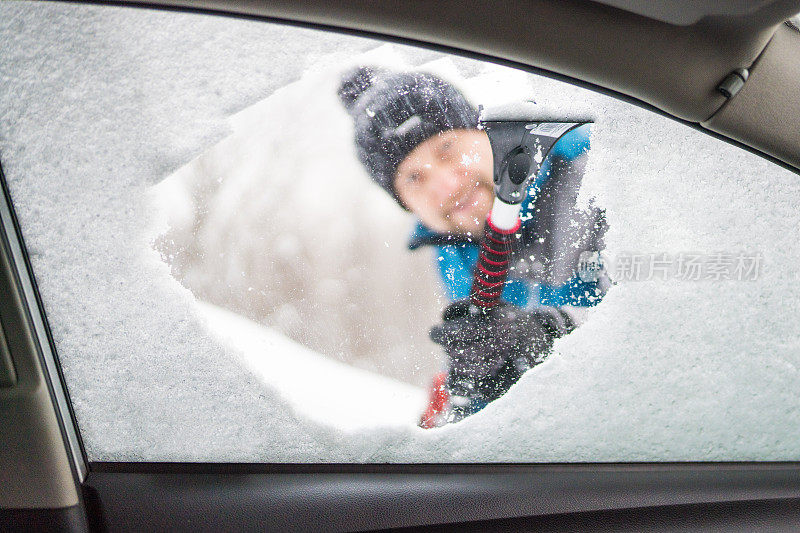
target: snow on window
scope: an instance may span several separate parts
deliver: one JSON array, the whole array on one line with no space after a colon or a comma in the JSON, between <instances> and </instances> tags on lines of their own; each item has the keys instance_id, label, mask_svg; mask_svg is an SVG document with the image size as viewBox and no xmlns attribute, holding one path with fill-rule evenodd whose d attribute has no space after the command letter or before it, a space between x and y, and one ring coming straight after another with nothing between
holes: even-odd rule
<instances>
[{"instance_id":1,"label":"snow on window","mask_svg":"<svg viewBox=\"0 0 800 533\"><path fill-rule=\"evenodd\" d=\"M363 39L240 20L119 8L17 2L0 4L0 125L0 154L90 460L324 462L794 460L800 452L800 404L796 392L800 360L797 273L800 182L791 173L757 157L652 113L563 83L496 66ZM304 256L347 248L356 233L379 244L371 260L391 289L372 281L361 287L377 321L383 302L399 302L428 282L411 264L444 256L411 259L398 233L409 218L365 178L354 153L352 124L333 94L336 76L350 66L391 64L434 72L453 80L474 103L534 100L544 117L594 119L581 205L603 207L608 224L603 255L591 260L606 267L616 283L575 332L559 340L547 361L531 369L508 393L465 421L429 431L418 428L414 418L425 395L414 369L438 355L420 338L388 343L384 361L370 363L372 346L354 347L370 330L338 322L346 312L314 323L302 306L270 306L246 295L275 294L269 278L250 284L265 264L284 284L296 273L299 291L317 291L327 311L370 270L342 271L336 260L317 282L305 285ZM222 258L216 288L196 276L184 250L169 241L207 243L204 253L226 254L235 242L250 253ZM396 322L400 331L430 327L418 317L434 315L445 303L430 295ZM215 233L195 224L197 197L213 197L211 216L240 211ZM260 214L271 209L283 214L281 232L262 231ZM243 183L268 179L271 194L245 195ZM357 331L337 339L313 338L312 321L320 331ZM319 228L328 237L315 249L308 248L305 236ZM335 208L340 204L361 206L354 217ZM362 360L335 355L340 344ZM257 235L267 235L264 264ZM280 211L290 199L302 213ZM189 174L208 178L198 189ZM287 219L297 222L296 232L285 231ZM281 154L264 170L270 151ZM313 182L318 195L302 189Z\"/></svg>"}]
</instances>

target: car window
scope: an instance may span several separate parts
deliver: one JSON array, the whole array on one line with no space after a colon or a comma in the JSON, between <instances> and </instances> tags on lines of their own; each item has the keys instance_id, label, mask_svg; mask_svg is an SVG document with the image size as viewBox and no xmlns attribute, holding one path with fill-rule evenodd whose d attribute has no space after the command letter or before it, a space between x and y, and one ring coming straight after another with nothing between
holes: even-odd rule
<instances>
[{"instance_id":1,"label":"car window","mask_svg":"<svg viewBox=\"0 0 800 533\"><path fill-rule=\"evenodd\" d=\"M796 174L653 112L569 84L498 65L418 48L306 28L202 15L87 6L17 2L0 4L3 171L25 241L89 461L389 462L553 462L789 460L798 457L798 311ZM522 137L534 139L526 164L541 166L524 192L519 231L495 234L511 256L502 312L475 320L462 302L473 292L474 269L482 254L502 266L505 248L483 252L484 213L493 203L490 111L519 117ZM452 417L465 397L470 409Z\"/></svg>"}]
</instances>

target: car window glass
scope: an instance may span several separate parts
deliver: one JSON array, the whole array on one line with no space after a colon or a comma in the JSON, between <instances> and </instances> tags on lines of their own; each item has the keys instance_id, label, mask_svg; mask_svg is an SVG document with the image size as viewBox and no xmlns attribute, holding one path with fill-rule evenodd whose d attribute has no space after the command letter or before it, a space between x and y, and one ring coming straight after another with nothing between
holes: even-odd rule
<instances>
[{"instance_id":1,"label":"car window glass","mask_svg":"<svg viewBox=\"0 0 800 533\"><path fill-rule=\"evenodd\" d=\"M638 107L566 83L473 59L324 31L213 16L106 7L18 2L0 4L2 123L0 156L87 453L91 461L418 462L558 462L791 460L798 456L799 405L795 391L799 361L796 269L799 216L792 200L800 191L797 176L759 157ZM459 310L448 305L469 295L482 228L469 226L473 207L484 204L476 168L487 161L465 123L479 107L512 113L532 109L538 122L580 124L550 156L534 147L530 157L545 168L529 193L550 201L523 206L524 243L511 244L515 263L503 297L512 307L466 345L469 328L457 330L453 343L431 327L457 323ZM506 388L460 421L424 430L419 420L444 389L457 357L466 374L476 368ZM402 103L360 99L398 72L416 76ZM410 186L436 208L429 213L392 187L395 171L408 160ZM342 84L368 66L375 78L347 106ZM515 353L511 345L538 346L545 334L553 341L520 363L517 357L486 359L486 353ZM529 136L545 131L538 124L523 130ZM413 150L436 138L429 152Z\"/></svg>"}]
</instances>

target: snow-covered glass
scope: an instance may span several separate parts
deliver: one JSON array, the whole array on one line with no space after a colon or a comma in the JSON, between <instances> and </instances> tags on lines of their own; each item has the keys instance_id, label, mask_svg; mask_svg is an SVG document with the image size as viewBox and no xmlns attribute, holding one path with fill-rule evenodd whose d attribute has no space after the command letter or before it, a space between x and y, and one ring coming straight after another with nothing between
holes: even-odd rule
<instances>
[{"instance_id":1,"label":"snow-covered glass","mask_svg":"<svg viewBox=\"0 0 800 533\"><path fill-rule=\"evenodd\" d=\"M560 82L500 66L425 50L321 31L205 15L44 3L0 3L0 155L88 456L91 461L426 462L555 462L796 460L800 454L800 398L796 393L800 360L800 288L797 277L800 180L794 174L767 161L640 108ZM444 351L427 336L451 297L438 278L439 251L408 251L408 236L417 220L371 180L354 146L354 122L337 95L343 72L362 65L434 74L451 82L474 106L533 101L543 118L594 122L578 205L605 213L604 251L583 261L603 267L613 283L602 300L584 310L581 326L556 340L547 359L529 370L503 396L458 423L427 430L418 426L435 374L448 364Z\"/></svg>"}]
</instances>

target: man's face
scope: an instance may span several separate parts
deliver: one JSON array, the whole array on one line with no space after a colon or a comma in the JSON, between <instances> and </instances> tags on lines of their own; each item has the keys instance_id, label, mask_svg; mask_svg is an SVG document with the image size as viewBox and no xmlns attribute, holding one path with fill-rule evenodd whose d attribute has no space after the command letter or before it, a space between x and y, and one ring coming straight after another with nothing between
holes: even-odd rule
<instances>
[{"instance_id":1,"label":"man's face","mask_svg":"<svg viewBox=\"0 0 800 533\"><path fill-rule=\"evenodd\" d=\"M493 201L493 160L490 143L485 132L475 129L459 129L444 132L434 136L419 144L400 164L394 178L395 189L402 202L429 228L438 232L464 235L481 231Z\"/></svg>"}]
</instances>

